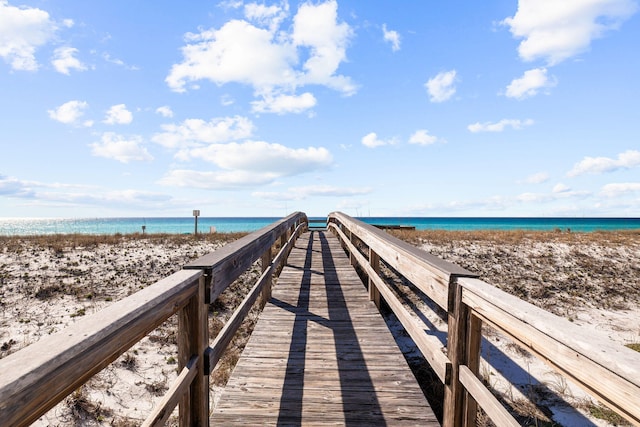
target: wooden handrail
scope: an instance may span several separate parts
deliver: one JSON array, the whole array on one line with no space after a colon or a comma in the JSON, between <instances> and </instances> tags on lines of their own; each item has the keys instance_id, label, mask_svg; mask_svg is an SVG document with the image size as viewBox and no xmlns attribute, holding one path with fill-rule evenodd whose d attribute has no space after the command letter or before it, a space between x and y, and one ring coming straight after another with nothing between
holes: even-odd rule
<instances>
[{"instance_id":1,"label":"wooden handrail","mask_svg":"<svg viewBox=\"0 0 640 427\"><path fill-rule=\"evenodd\" d=\"M637 425L640 424L640 355L635 351L611 341L608 337L598 331L587 330L571 322L506 293L480 280L474 279L461 279L462 292L462 301L479 317L512 338L525 348L606 404L618 413Z\"/></svg>"},{"instance_id":2,"label":"wooden handrail","mask_svg":"<svg viewBox=\"0 0 640 427\"><path fill-rule=\"evenodd\" d=\"M477 275L461 267L432 255L388 234L382 230L339 212L329 214L328 221L356 236L390 266L400 272L417 287L426 294L437 304L446 311L449 298L449 284L454 277L477 277Z\"/></svg>"},{"instance_id":3,"label":"wooden handrail","mask_svg":"<svg viewBox=\"0 0 640 427\"><path fill-rule=\"evenodd\" d=\"M0 425L5 426L29 425L69 394L114 360L185 305L197 292L201 271L180 271L94 314L86 316L67 328L53 335L48 336L0 360Z\"/></svg>"},{"instance_id":4,"label":"wooden handrail","mask_svg":"<svg viewBox=\"0 0 640 427\"><path fill-rule=\"evenodd\" d=\"M179 402L180 406L180 425L208 425L208 375L213 366L209 366L213 349L209 347L207 309L206 303L213 300L259 258L263 259L263 274L254 289L260 290L266 286L288 254L294 240L307 226L307 215L298 212L231 243L189 264L182 270L92 315L84 317L66 329L47 337L0 360L0 426L22 426L29 425L174 314L178 313L178 355L180 374L144 425L162 425ZM255 295L251 292L232 319L237 326L255 299ZM270 254L277 241L283 246L274 260ZM215 351L222 351L223 345L214 345ZM225 340L231 338L231 332L225 334Z\"/></svg>"},{"instance_id":5,"label":"wooden handrail","mask_svg":"<svg viewBox=\"0 0 640 427\"><path fill-rule=\"evenodd\" d=\"M208 294L209 301L213 301L236 279L260 257L282 236L288 232L292 233L297 226L308 221L306 214L299 212L295 212L287 217L235 241L184 266L184 269L193 269L204 270L212 277Z\"/></svg>"},{"instance_id":6,"label":"wooden handrail","mask_svg":"<svg viewBox=\"0 0 640 427\"><path fill-rule=\"evenodd\" d=\"M635 425L640 426L640 354L621 345L611 342L606 336L585 331L579 326L519 299L478 279L476 275L452 264L439 259L363 222L336 211L328 216L329 228L339 236L352 259L369 277L370 295L382 295L445 385L445 397L443 426L475 425L475 406L477 402L498 425L518 425L477 378L480 346L481 321L487 322L533 353ZM423 325L410 315L378 276L378 272L370 265L377 262L378 257L405 277L448 313L447 360L435 355L442 349L438 340L424 340ZM369 261L357 248L353 241L361 242L369 249Z\"/></svg>"}]
</instances>

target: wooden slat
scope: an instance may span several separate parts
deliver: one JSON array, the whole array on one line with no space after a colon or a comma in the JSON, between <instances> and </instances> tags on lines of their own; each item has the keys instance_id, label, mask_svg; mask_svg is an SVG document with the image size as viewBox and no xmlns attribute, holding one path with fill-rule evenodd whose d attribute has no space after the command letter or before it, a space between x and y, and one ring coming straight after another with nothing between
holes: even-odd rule
<instances>
[{"instance_id":1,"label":"wooden slat","mask_svg":"<svg viewBox=\"0 0 640 427\"><path fill-rule=\"evenodd\" d=\"M211 423L221 425L343 425L356 423L360 425L439 425L396 343L374 304L369 300L367 291L336 239L326 232L306 233L298 239L274 288L272 297L266 306L213 414Z\"/></svg>"},{"instance_id":2,"label":"wooden slat","mask_svg":"<svg viewBox=\"0 0 640 427\"><path fill-rule=\"evenodd\" d=\"M188 392L190 386L198 373L198 368L199 356L193 356L174 381L163 398L158 403L150 415L141 426L143 427L160 426L164 426L173 411L184 394Z\"/></svg>"},{"instance_id":3,"label":"wooden slat","mask_svg":"<svg viewBox=\"0 0 640 427\"><path fill-rule=\"evenodd\" d=\"M486 412L489 417L497 426L516 427L521 426L509 413L466 365L460 365L460 381L478 404Z\"/></svg>"}]
</instances>

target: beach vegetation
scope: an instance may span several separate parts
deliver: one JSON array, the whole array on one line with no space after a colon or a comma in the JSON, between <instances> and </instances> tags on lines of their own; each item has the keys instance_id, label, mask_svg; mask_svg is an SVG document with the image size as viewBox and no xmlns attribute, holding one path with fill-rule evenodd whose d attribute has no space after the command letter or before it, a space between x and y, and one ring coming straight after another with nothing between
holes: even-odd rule
<instances>
[{"instance_id":1,"label":"beach vegetation","mask_svg":"<svg viewBox=\"0 0 640 427\"><path fill-rule=\"evenodd\" d=\"M635 351L640 352L640 343L629 343L631 344L626 344L626 348L627 347Z\"/></svg>"},{"instance_id":2,"label":"beach vegetation","mask_svg":"<svg viewBox=\"0 0 640 427\"><path fill-rule=\"evenodd\" d=\"M603 420L614 426L630 426L631 424L627 422L624 418L612 410L600 404L587 403L586 405L589 412L593 417L598 419Z\"/></svg>"}]
</instances>

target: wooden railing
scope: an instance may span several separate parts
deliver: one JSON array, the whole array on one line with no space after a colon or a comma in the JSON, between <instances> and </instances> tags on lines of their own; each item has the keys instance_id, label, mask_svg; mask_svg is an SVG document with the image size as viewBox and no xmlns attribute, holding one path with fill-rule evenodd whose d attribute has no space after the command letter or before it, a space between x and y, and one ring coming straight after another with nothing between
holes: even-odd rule
<instances>
[{"instance_id":1,"label":"wooden railing","mask_svg":"<svg viewBox=\"0 0 640 427\"><path fill-rule=\"evenodd\" d=\"M209 393L208 376L253 304L261 293L269 294L271 278L287 255L292 243L307 226L307 217L302 213L295 213L287 217L225 246L188 265L182 270L120 301L93 315L85 317L57 334L46 337L35 343L0 360L0 426L25 426L33 422L174 314L178 313L178 353L179 375L143 426L164 424L176 406L180 404L179 419L180 425L208 425L209 407ZM254 263L260 257L263 270L260 278L211 345L208 336L207 305ZM281 249L274 258L272 253L277 244Z\"/></svg>"},{"instance_id":2,"label":"wooden railing","mask_svg":"<svg viewBox=\"0 0 640 427\"><path fill-rule=\"evenodd\" d=\"M478 405L498 426L519 426L517 422L485 386L478 376L483 321L507 335L515 342L538 357L635 425L640 426L640 354L594 333L506 293L480 280L472 273L420 250L376 228L341 213L331 213L328 218L329 228L341 239L351 258L367 275L370 298L379 305L382 298L402 323L445 387L443 422L444 427L475 426ZM380 276L380 260L397 271L439 306L448 313L448 333L446 354L442 352L442 344L435 336L424 334L425 324L411 316Z\"/></svg>"}]
</instances>

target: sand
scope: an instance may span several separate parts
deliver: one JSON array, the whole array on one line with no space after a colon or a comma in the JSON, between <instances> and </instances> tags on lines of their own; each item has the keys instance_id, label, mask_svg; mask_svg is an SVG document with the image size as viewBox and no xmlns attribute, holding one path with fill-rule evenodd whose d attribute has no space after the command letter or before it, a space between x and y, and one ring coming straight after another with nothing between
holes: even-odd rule
<instances>
[{"instance_id":1,"label":"sand","mask_svg":"<svg viewBox=\"0 0 640 427\"><path fill-rule=\"evenodd\" d=\"M436 233L408 236L415 244L432 253L480 274L482 279L579 325L606 333L611 340L623 344L640 343L640 233L589 235L574 233L493 234ZM42 239L0 238L0 358L62 329L76 321L178 270L186 262L222 246L223 238L199 239L169 236L162 238L122 238L102 243L89 240L53 242ZM166 390L176 373L175 321L169 320L39 420L35 425L80 425L139 425ZM562 425L613 425L588 414L590 397L554 373L545 365L494 331L487 331L481 371L490 385L508 401L524 407L523 412L535 413L536 409L525 407L532 400L539 405L537 418L551 417ZM218 304L211 322L221 325L234 307L229 298L227 303ZM446 324L421 301L421 307L435 327L446 332ZM212 402L219 396L219 387L212 387ZM417 357L409 348L405 348L409 357Z\"/></svg>"}]
</instances>

